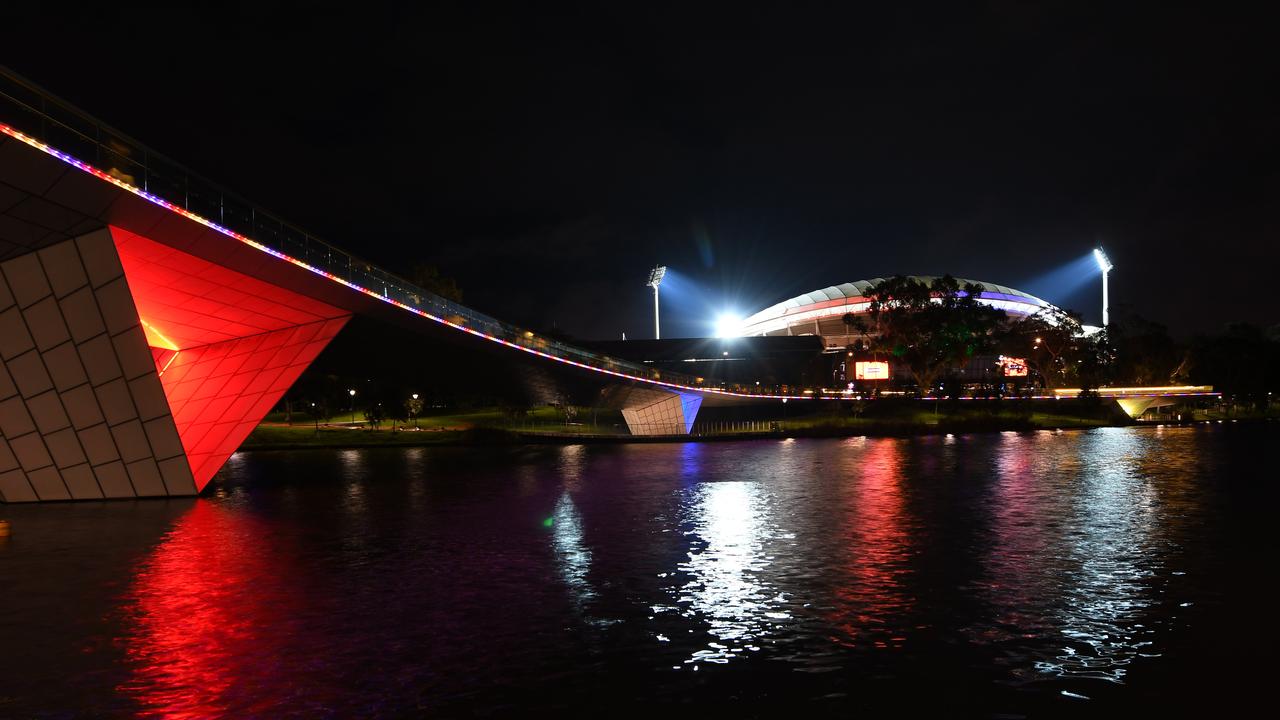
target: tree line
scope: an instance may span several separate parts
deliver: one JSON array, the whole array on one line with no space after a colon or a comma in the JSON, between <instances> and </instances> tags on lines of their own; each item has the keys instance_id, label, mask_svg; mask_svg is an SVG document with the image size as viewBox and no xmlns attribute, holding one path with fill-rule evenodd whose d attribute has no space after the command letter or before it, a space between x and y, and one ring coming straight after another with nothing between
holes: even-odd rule
<instances>
[{"instance_id":1,"label":"tree line","mask_svg":"<svg viewBox=\"0 0 1280 720\"><path fill-rule=\"evenodd\" d=\"M1241 402L1266 407L1280 383L1280 326L1267 331L1249 324L1232 324L1220 334L1201 336L1182 342L1175 340L1164 325L1142 318L1123 307L1114 308L1112 321L1106 329L1086 335L1079 313L1050 306L1026 317L1014 317L979 300L981 286L962 283L949 275L928 282L901 275L878 282L866 295L870 303L867 314L846 314L842 319L854 339L848 350L859 358L890 360L907 371L921 392L933 391L940 382L978 356L1004 355L1025 360L1030 375L1048 388L1079 387L1084 389L1120 385L1206 384Z\"/></svg>"}]
</instances>

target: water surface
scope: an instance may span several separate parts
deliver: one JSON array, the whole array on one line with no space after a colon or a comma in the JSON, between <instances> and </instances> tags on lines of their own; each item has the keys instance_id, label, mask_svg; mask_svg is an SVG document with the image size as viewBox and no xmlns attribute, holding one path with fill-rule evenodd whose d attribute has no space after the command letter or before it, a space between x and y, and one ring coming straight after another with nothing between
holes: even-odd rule
<instances>
[{"instance_id":1,"label":"water surface","mask_svg":"<svg viewBox=\"0 0 1280 720\"><path fill-rule=\"evenodd\" d=\"M942 702L958 715L1007 716L1225 708L1265 697L1275 631L1269 614L1274 470L1265 465L1280 436L1274 426L1212 426L885 439L802 440L495 449L451 448L240 453L232 458L209 497L185 500L0 507L15 533L0 549L0 717L154 716L158 717L501 716L551 710L569 716L646 712L749 717L787 712L836 717L860 708L910 710Z\"/></svg>"}]
</instances>

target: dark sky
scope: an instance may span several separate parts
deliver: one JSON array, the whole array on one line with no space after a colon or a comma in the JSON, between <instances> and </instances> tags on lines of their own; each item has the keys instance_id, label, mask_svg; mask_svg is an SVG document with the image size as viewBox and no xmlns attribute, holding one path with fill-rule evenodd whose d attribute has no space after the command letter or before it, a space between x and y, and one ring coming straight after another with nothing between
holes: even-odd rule
<instances>
[{"instance_id":1,"label":"dark sky","mask_svg":"<svg viewBox=\"0 0 1280 720\"><path fill-rule=\"evenodd\" d=\"M1100 284L1078 260L1100 241L1113 257L1112 299L1180 333L1218 331L1227 321L1280 322L1273 286L1280 263L1280 60L1270 19L1213 10L1116 3L1094 10L1077 3L851 7L856 4L730 6L717 11L631 2L553 11L537 2L512 10L471 3L247 5L137 11L106 3L80 13L11 9L0 33L0 61L132 136L344 248L395 270L428 261L459 280L468 303L505 319L593 338L652 336L651 296L643 284L649 266L664 262L674 273L664 291L664 327L670 335L703 335L721 310L749 312L819 286L892 274L952 274L1011 285L1098 319Z\"/></svg>"}]
</instances>

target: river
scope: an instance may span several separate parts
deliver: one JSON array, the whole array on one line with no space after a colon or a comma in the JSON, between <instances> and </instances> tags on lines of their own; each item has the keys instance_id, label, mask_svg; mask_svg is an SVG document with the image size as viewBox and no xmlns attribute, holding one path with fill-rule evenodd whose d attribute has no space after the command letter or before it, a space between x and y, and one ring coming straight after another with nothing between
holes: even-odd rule
<instances>
[{"instance_id":1,"label":"river","mask_svg":"<svg viewBox=\"0 0 1280 720\"><path fill-rule=\"evenodd\" d=\"M674 444L239 452L203 498L0 507L14 534L0 543L0 717L340 717L586 715L841 716L856 710L911 711L942 704L949 714L1010 717L1231 708L1266 696L1276 632L1270 620L1275 464L1280 431L1273 423L899 438L806 439Z\"/></svg>"}]
</instances>

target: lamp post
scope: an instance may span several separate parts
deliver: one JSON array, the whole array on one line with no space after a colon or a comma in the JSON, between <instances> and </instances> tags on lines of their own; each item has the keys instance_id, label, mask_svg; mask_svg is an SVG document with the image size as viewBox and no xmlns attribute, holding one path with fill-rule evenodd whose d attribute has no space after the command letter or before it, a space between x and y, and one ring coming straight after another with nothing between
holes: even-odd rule
<instances>
[{"instance_id":1,"label":"lamp post","mask_svg":"<svg viewBox=\"0 0 1280 720\"><path fill-rule=\"evenodd\" d=\"M416 411L418 407L417 403L419 396L417 393L413 393L411 397L415 401L413 407L415 411L411 413L414 417L415 430L418 428L418 424L417 417L418 413Z\"/></svg>"},{"instance_id":2,"label":"lamp post","mask_svg":"<svg viewBox=\"0 0 1280 720\"><path fill-rule=\"evenodd\" d=\"M356 394L356 389L349 389L350 401L350 405L352 416L352 422L354 425L355 421L354 398Z\"/></svg>"},{"instance_id":3,"label":"lamp post","mask_svg":"<svg viewBox=\"0 0 1280 720\"><path fill-rule=\"evenodd\" d=\"M1113 265L1104 251L1100 247L1094 249L1094 256L1103 275L1102 292L1102 317L1103 327L1106 328L1109 323L1109 306L1108 283L1109 270L1113 269Z\"/></svg>"},{"instance_id":4,"label":"lamp post","mask_svg":"<svg viewBox=\"0 0 1280 720\"><path fill-rule=\"evenodd\" d=\"M665 274L666 270L666 266L657 266L650 272L647 284L647 286L652 288L654 293L655 333L655 339L660 339L659 310L659 286Z\"/></svg>"}]
</instances>

